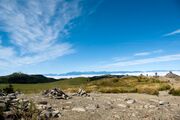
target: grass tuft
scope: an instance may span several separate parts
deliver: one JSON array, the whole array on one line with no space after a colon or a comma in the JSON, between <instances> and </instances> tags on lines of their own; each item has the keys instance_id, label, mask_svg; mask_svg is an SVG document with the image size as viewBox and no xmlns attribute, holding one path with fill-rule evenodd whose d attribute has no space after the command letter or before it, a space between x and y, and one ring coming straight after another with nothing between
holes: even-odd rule
<instances>
[{"instance_id":1,"label":"grass tuft","mask_svg":"<svg viewBox=\"0 0 180 120\"><path fill-rule=\"evenodd\" d=\"M169 94L171 94L175 96L180 96L180 87L176 88L172 88L169 92Z\"/></svg>"}]
</instances>

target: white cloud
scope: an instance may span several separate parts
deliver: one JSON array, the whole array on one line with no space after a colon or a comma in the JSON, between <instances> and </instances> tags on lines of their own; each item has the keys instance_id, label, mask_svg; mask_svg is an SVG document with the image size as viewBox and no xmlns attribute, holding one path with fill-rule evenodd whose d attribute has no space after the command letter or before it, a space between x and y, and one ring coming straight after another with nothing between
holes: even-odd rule
<instances>
[{"instance_id":1,"label":"white cloud","mask_svg":"<svg viewBox=\"0 0 180 120\"><path fill-rule=\"evenodd\" d=\"M160 50L149 51L145 52L135 53L134 56L145 56L149 55L163 52L163 50L159 49Z\"/></svg>"},{"instance_id":2,"label":"white cloud","mask_svg":"<svg viewBox=\"0 0 180 120\"><path fill-rule=\"evenodd\" d=\"M149 52L142 52L140 53L135 53L134 56L144 56L152 54Z\"/></svg>"},{"instance_id":3,"label":"white cloud","mask_svg":"<svg viewBox=\"0 0 180 120\"><path fill-rule=\"evenodd\" d=\"M163 36L170 36L178 34L180 34L180 29L178 29L174 31L166 34Z\"/></svg>"},{"instance_id":4,"label":"white cloud","mask_svg":"<svg viewBox=\"0 0 180 120\"><path fill-rule=\"evenodd\" d=\"M139 65L153 63L163 62L174 61L180 60L180 54L173 54L175 55L170 55L162 56L151 58L139 59L126 61L120 62L115 62L110 64L104 65L103 64L103 68L115 68L127 66Z\"/></svg>"},{"instance_id":5,"label":"white cloud","mask_svg":"<svg viewBox=\"0 0 180 120\"><path fill-rule=\"evenodd\" d=\"M16 65L20 65L36 63L41 62L59 57L72 52L73 51L71 45L62 41L64 37L69 34L68 29L71 25L72 21L73 20L81 15L80 0L74 0L70 1L62 0L21 0L23 1L15 0L0 0L0 29L8 33L10 40L9 39L10 45L8 46L3 46L0 43L0 62L4 64L6 63ZM3 39L2 42L8 41Z\"/></svg>"}]
</instances>

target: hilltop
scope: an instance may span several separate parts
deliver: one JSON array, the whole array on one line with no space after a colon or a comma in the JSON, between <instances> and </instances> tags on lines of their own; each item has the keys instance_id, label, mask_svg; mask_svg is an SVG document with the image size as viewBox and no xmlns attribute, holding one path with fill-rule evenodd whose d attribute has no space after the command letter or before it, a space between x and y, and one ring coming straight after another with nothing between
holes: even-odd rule
<instances>
[{"instance_id":1,"label":"hilltop","mask_svg":"<svg viewBox=\"0 0 180 120\"><path fill-rule=\"evenodd\" d=\"M56 80L52 78L48 78L42 75L29 75L22 73L15 73L5 76L1 76L0 79L0 83L21 83L25 84L30 83L43 83L52 82L56 81Z\"/></svg>"}]
</instances>

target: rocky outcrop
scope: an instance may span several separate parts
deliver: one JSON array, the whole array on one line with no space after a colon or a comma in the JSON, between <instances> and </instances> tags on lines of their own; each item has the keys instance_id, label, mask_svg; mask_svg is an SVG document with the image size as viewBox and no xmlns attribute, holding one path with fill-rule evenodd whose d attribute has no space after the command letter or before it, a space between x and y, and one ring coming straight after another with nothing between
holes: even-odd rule
<instances>
[{"instance_id":1,"label":"rocky outcrop","mask_svg":"<svg viewBox=\"0 0 180 120\"><path fill-rule=\"evenodd\" d=\"M80 88L77 93L76 93L72 96L79 96L90 97L90 95L84 90Z\"/></svg>"},{"instance_id":2,"label":"rocky outcrop","mask_svg":"<svg viewBox=\"0 0 180 120\"><path fill-rule=\"evenodd\" d=\"M45 90L42 94L43 96L56 99L66 99L66 100L71 98L61 90L57 88L53 88L55 89Z\"/></svg>"},{"instance_id":3,"label":"rocky outcrop","mask_svg":"<svg viewBox=\"0 0 180 120\"><path fill-rule=\"evenodd\" d=\"M171 71L168 71L170 72L166 74L165 77L172 78L180 78L180 76L179 76L175 74Z\"/></svg>"}]
</instances>

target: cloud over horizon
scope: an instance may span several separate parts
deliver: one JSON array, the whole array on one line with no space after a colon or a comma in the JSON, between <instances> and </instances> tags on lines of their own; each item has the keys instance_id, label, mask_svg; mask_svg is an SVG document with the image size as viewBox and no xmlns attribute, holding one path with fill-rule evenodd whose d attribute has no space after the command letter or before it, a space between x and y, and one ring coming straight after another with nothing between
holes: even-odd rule
<instances>
[{"instance_id":1,"label":"cloud over horizon","mask_svg":"<svg viewBox=\"0 0 180 120\"><path fill-rule=\"evenodd\" d=\"M123 61L117 62L113 62L109 64L103 65L104 66L99 68L107 68L105 69L110 68L116 68L128 66L140 65L152 63L164 62L175 61L180 60L180 54L174 54L170 55L167 55L155 57L148 58L138 59Z\"/></svg>"},{"instance_id":2,"label":"cloud over horizon","mask_svg":"<svg viewBox=\"0 0 180 120\"><path fill-rule=\"evenodd\" d=\"M23 1L13 0L0 0L0 31L7 33L8 37L3 37L0 33L0 66L21 65L37 63L56 58L73 52L73 50L70 43L63 41L65 37L69 34L69 29L72 25L72 21L81 15L81 11L80 0L74 0L70 1L62 0L31 0L27 1L21 0Z\"/></svg>"}]
</instances>

